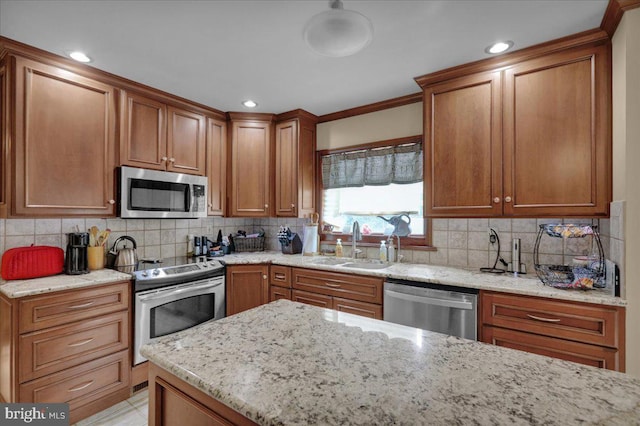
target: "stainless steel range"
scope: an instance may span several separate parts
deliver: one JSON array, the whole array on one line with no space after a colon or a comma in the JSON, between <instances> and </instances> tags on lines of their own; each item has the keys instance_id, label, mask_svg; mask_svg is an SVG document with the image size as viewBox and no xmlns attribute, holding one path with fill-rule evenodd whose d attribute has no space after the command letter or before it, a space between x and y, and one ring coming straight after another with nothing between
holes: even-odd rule
<instances>
[{"instance_id":1,"label":"stainless steel range","mask_svg":"<svg viewBox=\"0 0 640 426\"><path fill-rule=\"evenodd\" d=\"M202 257L198 258L181 257L168 259L158 262L141 262L132 274L134 278L135 307L134 340L134 366L146 360L139 352L140 347L156 338L192 327L206 321L219 319L225 317L225 276L224 265L216 260Z\"/></svg>"}]
</instances>

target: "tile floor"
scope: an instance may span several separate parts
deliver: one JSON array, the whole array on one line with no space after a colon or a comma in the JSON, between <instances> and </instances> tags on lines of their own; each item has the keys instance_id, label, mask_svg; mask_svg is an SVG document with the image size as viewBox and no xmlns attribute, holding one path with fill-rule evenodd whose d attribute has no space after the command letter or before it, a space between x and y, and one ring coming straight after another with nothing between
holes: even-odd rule
<instances>
[{"instance_id":1,"label":"tile floor","mask_svg":"<svg viewBox=\"0 0 640 426\"><path fill-rule=\"evenodd\" d=\"M146 389L136 393L132 397L90 417L82 420L75 424L77 426L146 426L148 422L148 390Z\"/></svg>"}]
</instances>

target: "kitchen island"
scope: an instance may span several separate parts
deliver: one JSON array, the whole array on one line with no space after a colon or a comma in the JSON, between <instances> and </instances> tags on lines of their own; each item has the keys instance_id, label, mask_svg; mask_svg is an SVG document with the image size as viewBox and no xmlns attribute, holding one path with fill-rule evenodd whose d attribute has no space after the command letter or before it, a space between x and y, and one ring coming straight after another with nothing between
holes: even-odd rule
<instances>
[{"instance_id":1,"label":"kitchen island","mask_svg":"<svg viewBox=\"0 0 640 426\"><path fill-rule=\"evenodd\" d=\"M153 364L150 370L150 424L160 424L183 410L184 415L209 415L234 423L271 425L318 424L515 424L640 424L640 380L623 374L564 361L292 302L281 300L214 322L209 322L185 331L161 338L141 351Z\"/></svg>"}]
</instances>

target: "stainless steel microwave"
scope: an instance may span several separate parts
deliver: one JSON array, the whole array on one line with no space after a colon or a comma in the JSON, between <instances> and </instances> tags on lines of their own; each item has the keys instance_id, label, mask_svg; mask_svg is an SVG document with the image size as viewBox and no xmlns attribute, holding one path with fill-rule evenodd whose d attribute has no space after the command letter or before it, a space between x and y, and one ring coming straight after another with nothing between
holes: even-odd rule
<instances>
[{"instance_id":1,"label":"stainless steel microwave","mask_svg":"<svg viewBox=\"0 0 640 426\"><path fill-rule=\"evenodd\" d=\"M207 177L128 167L123 166L120 170L120 217L125 218L198 218L207 216Z\"/></svg>"}]
</instances>

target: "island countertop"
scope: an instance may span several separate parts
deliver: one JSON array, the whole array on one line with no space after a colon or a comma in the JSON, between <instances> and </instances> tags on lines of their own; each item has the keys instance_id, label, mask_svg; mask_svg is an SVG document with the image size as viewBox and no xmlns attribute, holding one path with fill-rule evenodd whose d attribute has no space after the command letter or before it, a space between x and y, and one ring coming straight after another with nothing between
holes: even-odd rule
<instances>
[{"instance_id":1,"label":"island countertop","mask_svg":"<svg viewBox=\"0 0 640 426\"><path fill-rule=\"evenodd\" d=\"M280 300L254 309L162 338L150 345L143 346L141 353L156 365L254 421L262 425L325 424L501 424L640 424L640 380L624 374L375 320L284 300Z\"/></svg>"}]
</instances>

